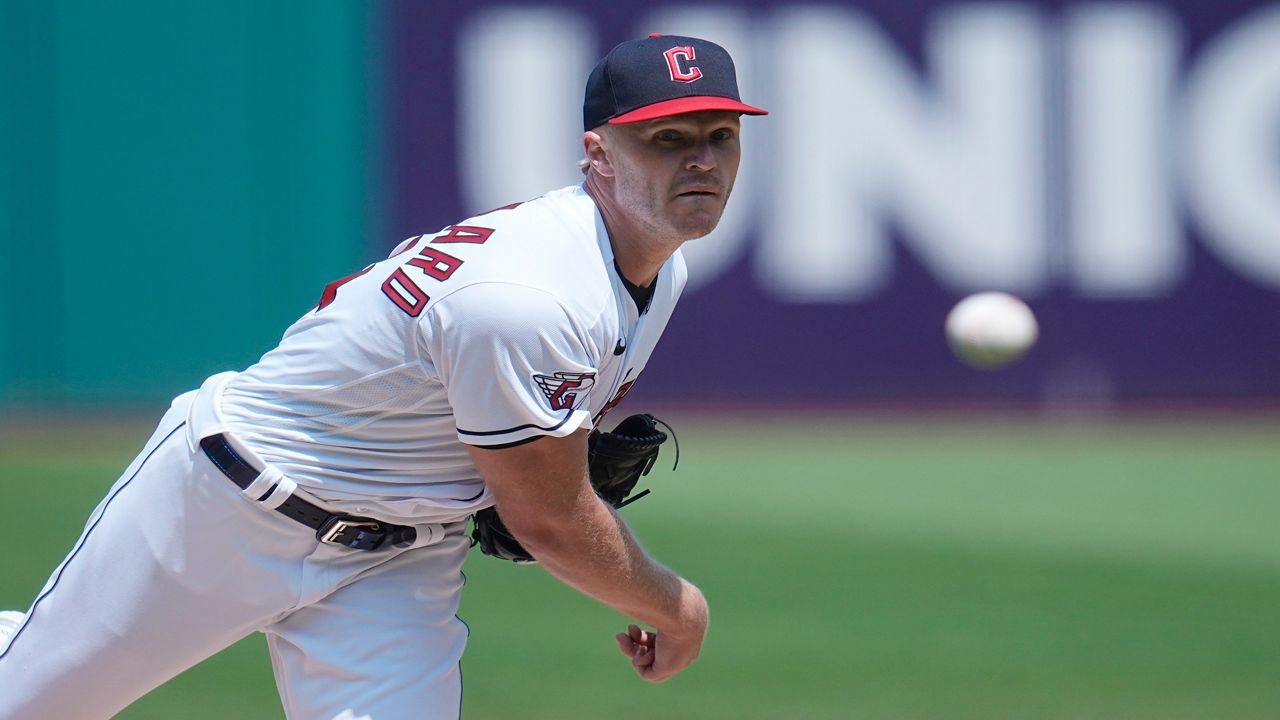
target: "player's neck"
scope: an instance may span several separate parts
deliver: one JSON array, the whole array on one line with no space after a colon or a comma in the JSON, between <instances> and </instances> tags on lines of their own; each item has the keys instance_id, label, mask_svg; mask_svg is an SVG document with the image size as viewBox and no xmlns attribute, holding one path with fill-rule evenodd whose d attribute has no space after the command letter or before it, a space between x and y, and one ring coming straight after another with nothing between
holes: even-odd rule
<instances>
[{"instance_id":1,"label":"player's neck","mask_svg":"<svg viewBox=\"0 0 1280 720\"><path fill-rule=\"evenodd\" d=\"M603 219L618 268L625 280L638 287L647 287L653 282L662 267L680 245L680 241L664 241L651 229L633 221L615 205L608 188L603 187L596 176L589 173L583 185L584 189L593 200Z\"/></svg>"},{"instance_id":2,"label":"player's neck","mask_svg":"<svg viewBox=\"0 0 1280 720\"><path fill-rule=\"evenodd\" d=\"M654 248L638 243L629 243L623 238L630 237L624 234L615 234L606 221L606 227L609 231L611 244L618 269L626 280L637 287L648 287L654 280L663 266L674 251L653 253Z\"/></svg>"}]
</instances>

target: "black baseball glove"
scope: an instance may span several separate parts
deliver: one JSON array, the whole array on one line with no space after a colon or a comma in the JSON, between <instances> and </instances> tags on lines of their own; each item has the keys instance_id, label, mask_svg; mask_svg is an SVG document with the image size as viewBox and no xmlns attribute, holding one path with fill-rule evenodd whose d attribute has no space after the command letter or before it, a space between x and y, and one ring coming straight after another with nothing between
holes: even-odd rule
<instances>
[{"instance_id":1,"label":"black baseball glove","mask_svg":"<svg viewBox=\"0 0 1280 720\"><path fill-rule=\"evenodd\" d=\"M592 431L588 438L588 465L590 481L598 496L615 508L622 508L649 493L647 489L633 496L631 494L640 478L648 473L659 455L660 447L668 438L668 434L657 428L660 421L648 414L636 414L625 419L611 432ZM489 506L473 515L472 545L479 545L484 554L519 563L532 563L537 562L520 544L505 526L495 508Z\"/></svg>"}]
</instances>

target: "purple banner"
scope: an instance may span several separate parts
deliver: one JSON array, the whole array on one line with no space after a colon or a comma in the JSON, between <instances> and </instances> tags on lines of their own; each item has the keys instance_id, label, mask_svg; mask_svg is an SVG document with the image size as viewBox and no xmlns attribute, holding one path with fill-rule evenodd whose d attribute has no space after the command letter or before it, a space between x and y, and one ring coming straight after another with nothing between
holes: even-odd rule
<instances>
[{"instance_id":1,"label":"purple banner","mask_svg":"<svg viewBox=\"0 0 1280 720\"><path fill-rule=\"evenodd\" d=\"M744 165L723 223L712 236L686 244L692 282L635 395L662 402L750 406L1010 403L1093 408L1188 402L1272 406L1280 402L1280 23L1280 7L1256 2L912 4L887 1L796 6L779 2L663 6L646 3L428 3L397 1L390 19L395 233L387 241L440 228L468 215L579 181L581 91L589 68L613 43L655 32L704 36L728 47L737 62L744 101L770 108L771 116L744 120ZM1039 318L1041 340L1021 362L999 371L970 370L949 354L942 328L947 311L961 296L1000 289L1024 296Z\"/></svg>"}]
</instances>

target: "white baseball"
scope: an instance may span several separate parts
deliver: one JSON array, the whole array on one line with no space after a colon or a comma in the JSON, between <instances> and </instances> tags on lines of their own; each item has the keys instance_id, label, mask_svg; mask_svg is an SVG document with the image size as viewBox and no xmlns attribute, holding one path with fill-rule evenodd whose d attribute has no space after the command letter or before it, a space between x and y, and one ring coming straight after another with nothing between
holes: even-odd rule
<instances>
[{"instance_id":1,"label":"white baseball","mask_svg":"<svg viewBox=\"0 0 1280 720\"><path fill-rule=\"evenodd\" d=\"M947 339L953 351L963 362L977 368L991 369L1008 365L1023 356L1035 342L1038 336L1038 324L1030 308L1016 296L1001 292L982 292L964 298L949 312L945 324Z\"/></svg>"}]
</instances>

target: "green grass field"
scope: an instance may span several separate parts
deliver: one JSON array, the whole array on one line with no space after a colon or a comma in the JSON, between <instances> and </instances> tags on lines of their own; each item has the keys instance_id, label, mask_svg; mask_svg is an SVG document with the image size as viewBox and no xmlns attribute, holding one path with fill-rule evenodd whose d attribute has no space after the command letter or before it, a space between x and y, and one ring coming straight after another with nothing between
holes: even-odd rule
<instances>
[{"instance_id":1,"label":"green grass field","mask_svg":"<svg viewBox=\"0 0 1280 720\"><path fill-rule=\"evenodd\" d=\"M712 605L712 628L701 660L666 685L652 686L636 679L611 640L626 620L554 582L539 568L515 567L472 554L461 614L473 631L464 666L464 718L882 718L888 719L1099 718L1280 718L1280 420L1228 420L1067 425L961 418L950 421L797 418L771 422L676 419L682 451L678 472L670 472L670 454L650 479L655 494L623 511L648 549L703 587ZM4 510L0 533L0 607L25 607L75 539L91 508L150 432L148 427L124 423L106 429L7 426L0 447ZM262 639L254 636L185 674L119 716L126 719L281 718Z\"/></svg>"}]
</instances>

